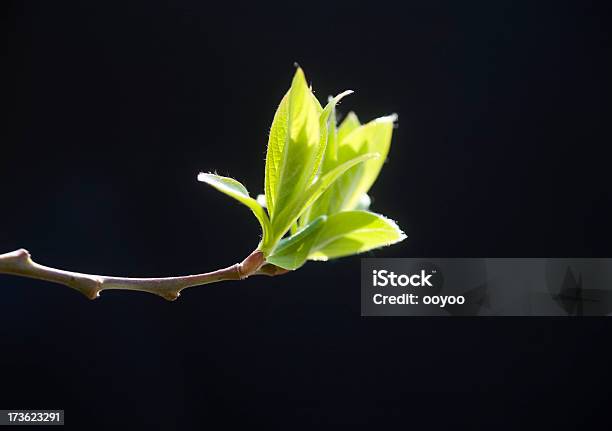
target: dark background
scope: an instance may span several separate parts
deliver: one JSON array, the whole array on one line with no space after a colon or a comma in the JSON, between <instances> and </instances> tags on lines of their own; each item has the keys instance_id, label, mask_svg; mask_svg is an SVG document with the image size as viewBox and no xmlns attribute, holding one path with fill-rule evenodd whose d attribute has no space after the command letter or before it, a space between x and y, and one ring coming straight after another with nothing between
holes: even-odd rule
<instances>
[{"instance_id":1,"label":"dark background","mask_svg":"<svg viewBox=\"0 0 612 431\"><path fill-rule=\"evenodd\" d=\"M385 257L612 257L610 143L610 16L604 2L288 2L268 6L259 2L27 1L4 4L2 103L5 109L0 164L2 191L0 252L27 247L38 262L84 272L132 276L178 275L215 269L243 258L258 244L258 225L247 209L195 180L198 172L212 170L238 178L255 194L262 192L266 138L273 114L299 61L320 99L349 88L357 92L341 104L340 111L356 110L363 121L397 111L399 119L388 162L372 192L375 209L397 220L409 236L402 244L369 255ZM604 318L360 318L359 257L323 264L311 263L295 273L273 279L259 278L189 289L173 304L148 294L112 291L93 302L62 286L6 276L0 276L0 408L64 408L71 429L191 429L213 424L265 425L265 429L369 424L376 428L394 423L419 428L585 427L609 411L605 400L611 384L610 321Z\"/></svg>"}]
</instances>

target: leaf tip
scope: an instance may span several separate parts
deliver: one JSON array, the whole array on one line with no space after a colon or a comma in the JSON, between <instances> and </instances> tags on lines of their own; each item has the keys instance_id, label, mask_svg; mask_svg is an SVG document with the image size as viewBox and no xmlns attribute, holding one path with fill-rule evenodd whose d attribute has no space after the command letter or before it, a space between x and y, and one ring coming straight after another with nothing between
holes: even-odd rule
<instances>
[{"instance_id":1,"label":"leaf tip","mask_svg":"<svg viewBox=\"0 0 612 431\"><path fill-rule=\"evenodd\" d=\"M407 236L401 229L397 223L393 220L386 217L382 216L397 233L397 239L389 243L388 245L390 245L401 242L407 238Z\"/></svg>"},{"instance_id":2,"label":"leaf tip","mask_svg":"<svg viewBox=\"0 0 612 431\"><path fill-rule=\"evenodd\" d=\"M297 81L303 81L305 84L306 80L305 75L303 70L300 66L295 63L296 67L296 71L293 79L294 83Z\"/></svg>"},{"instance_id":3,"label":"leaf tip","mask_svg":"<svg viewBox=\"0 0 612 431\"><path fill-rule=\"evenodd\" d=\"M339 103L341 99L349 95L354 94L354 91L352 90L346 90L336 96L337 102Z\"/></svg>"},{"instance_id":4,"label":"leaf tip","mask_svg":"<svg viewBox=\"0 0 612 431\"><path fill-rule=\"evenodd\" d=\"M374 120L375 122L380 123L396 123L394 122L398 121L398 114L394 113L391 114L386 116L380 117Z\"/></svg>"},{"instance_id":5,"label":"leaf tip","mask_svg":"<svg viewBox=\"0 0 612 431\"><path fill-rule=\"evenodd\" d=\"M345 121L354 122L358 124L359 126L360 122L359 119L357 115L354 111L349 111L344 120Z\"/></svg>"},{"instance_id":6,"label":"leaf tip","mask_svg":"<svg viewBox=\"0 0 612 431\"><path fill-rule=\"evenodd\" d=\"M217 178L217 174L212 172L200 172L197 177L197 181L206 183L210 183L216 176Z\"/></svg>"}]
</instances>

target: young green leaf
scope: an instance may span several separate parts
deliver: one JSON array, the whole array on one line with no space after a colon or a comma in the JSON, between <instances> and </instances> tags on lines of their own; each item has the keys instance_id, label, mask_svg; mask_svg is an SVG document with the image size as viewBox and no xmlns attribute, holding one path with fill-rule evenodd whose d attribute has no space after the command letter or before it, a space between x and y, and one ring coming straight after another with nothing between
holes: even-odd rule
<instances>
[{"instance_id":1,"label":"young green leaf","mask_svg":"<svg viewBox=\"0 0 612 431\"><path fill-rule=\"evenodd\" d=\"M393 244L401 241L406 238L395 222L381 215L365 211L345 211L328 216L325 224L317 237L317 241L311 249L309 260L325 260L364 252L376 248Z\"/></svg>"},{"instance_id":2,"label":"young green leaf","mask_svg":"<svg viewBox=\"0 0 612 431\"><path fill-rule=\"evenodd\" d=\"M377 153L367 153L347 161L343 163L317 179L309 188L306 192L299 196L293 205L282 208L272 225L273 234L270 236L271 240L263 245L262 250L264 253L269 252L280 238L288 231L291 226L314 201L320 197L323 192L338 179L341 175L354 166L379 157Z\"/></svg>"},{"instance_id":3,"label":"young green leaf","mask_svg":"<svg viewBox=\"0 0 612 431\"><path fill-rule=\"evenodd\" d=\"M351 111L347 115L341 123L338 128L338 141L342 141L348 134L360 126L361 124L356 114Z\"/></svg>"},{"instance_id":4,"label":"young green leaf","mask_svg":"<svg viewBox=\"0 0 612 431\"><path fill-rule=\"evenodd\" d=\"M379 152L383 157L353 167L338 179L305 214L300 223L304 225L317 216L324 214L332 214L342 211L357 209L366 209L370 206L363 207L363 197L375 181L389 151L393 126L396 116L382 117L364 125L360 125L355 113L350 113L339 127L337 136L338 142L338 148L335 160L327 160L328 153L326 150L326 158L323 162L323 168L330 165L334 165L368 152Z\"/></svg>"},{"instance_id":5,"label":"young green leaf","mask_svg":"<svg viewBox=\"0 0 612 431\"><path fill-rule=\"evenodd\" d=\"M324 157L319 165L319 175L325 174L338 165L337 160L337 137L336 116L335 107L342 98L353 93L350 89L334 97L330 97L328 103L320 115L321 141L325 143L325 146L321 146L322 151L320 157ZM313 204L302 216L299 221L299 226L304 226L320 215L325 214L333 194L332 190L334 187L332 186L318 199Z\"/></svg>"},{"instance_id":6,"label":"young green leaf","mask_svg":"<svg viewBox=\"0 0 612 431\"><path fill-rule=\"evenodd\" d=\"M267 262L288 270L293 270L298 268L304 264L310 254L312 246L317 239L319 233L323 227L327 217L321 216L313 221L290 237L282 240L278 244L271 255L266 258Z\"/></svg>"},{"instance_id":7,"label":"young green leaf","mask_svg":"<svg viewBox=\"0 0 612 431\"><path fill-rule=\"evenodd\" d=\"M250 197L248 191L241 183L234 179L209 173L199 173L197 180L206 183L223 193L234 198L251 209L258 220L261 226L263 233L263 240L264 242L270 233L270 223L264 209L258 204L256 200Z\"/></svg>"},{"instance_id":8,"label":"young green leaf","mask_svg":"<svg viewBox=\"0 0 612 431\"><path fill-rule=\"evenodd\" d=\"M336 166L335 162L337 158L337 134L335 108L342 98L353 93L353 90L347 90L330 99L320 115L321 141L326 145L322 145L320 149L321 150L320 158L322 158L324 153L325 157L323 160L324 166L321 166L321 173L326 173L334 167Z\"/></svg>"},{"instance_id":9,"label":"young green leaf","mask_svg":"<svg viewBox=\"0 0 612 431\"><path fill-rule=\"evenodd\" d=\"M378 159L369 161L352 169L343 176L335 186L338 190L337 195L342 199L335 199L329 209L329 213L347 210L351 210L356 208L363 194L367 192L375 181L389 152L394 122L398 118L395 114L386 117L382 117L354 129L339 142L338 157L339 162L351 159L360 154L376 152L382 156Z\"/></svg>"},{"instance_id":10,"label":"young green leaf","mask_svg":"<svg viewBox=\"0 0 612 431\"><path fill-rule=\"evenodd\" d=\"M308 187L318 168L320 161L321 145L319 120L320 106L308 86L302 69L298 68L293 79L291 87L289 91L282 100L275 114L270 133L266 158L265 181L265 193L268 211L273 225L279 209L286 207L296 196L304 192Z\"/></svg>"}]
</instances>

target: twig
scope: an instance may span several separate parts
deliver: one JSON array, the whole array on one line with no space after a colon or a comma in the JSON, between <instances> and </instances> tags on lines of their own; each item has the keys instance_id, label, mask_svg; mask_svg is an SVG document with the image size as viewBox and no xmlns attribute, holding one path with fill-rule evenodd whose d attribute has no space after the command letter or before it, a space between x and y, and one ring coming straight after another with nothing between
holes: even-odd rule
<instances>
[{"instance_id":1,"label":"twig","mask_svg":"<svg viewBox=\"0 0 612 431\"><path fill-rule=\"evenodd\" d=\"M80 292L90 299L96 299L102 290L114 289L143 291L155 294L171 301L177 299L183 289L190 287L226 280L241 280L255 274L259 274L272 276L286 273L287 271L273 265L265 263L263 253L257 250L253 252L240 263L208 273L176 277L154 278L135 278L115 277L85 274L57 269L41 265L33 261L28 251L23 248L12 252L0 255L0 273L10 274L49 281L66 285Z\"/></svg>"}]
</instances>

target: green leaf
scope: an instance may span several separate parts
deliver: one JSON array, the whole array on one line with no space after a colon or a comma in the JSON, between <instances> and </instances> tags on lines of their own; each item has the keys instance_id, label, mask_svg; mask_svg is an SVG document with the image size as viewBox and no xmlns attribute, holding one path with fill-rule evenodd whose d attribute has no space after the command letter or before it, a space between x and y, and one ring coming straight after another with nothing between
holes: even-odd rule
<instances>
[{"instance_id":1,"label":"green leaf","mask_svg":"<svg viewBox=\"0 0 612 431\"><path fill-rule=\"evenodd\" d=\"M337 154L337 138L336 121L335 108L341 99L353 93L353 90L347 90L330 99L320 115L321 141L325 143L325 146L322 146L321 157L325 154L325 158L323 160L323 166L321 166L321 173L326 173L334 167L336 166Z\"/></svg>"},{"instance_id":2,"label":"green leaf","mask_svg":"<svg viewBox=\"0 0 612 431\"><path fill-rule=\"evenodd\" d=\"M283 98L275 114L269 137L265 173L265 194L272 225L274 224L278 209L282 209L308 188L318 168L320 161L321 145L319 120L320 106L308 86L302 69L298 68L293 79L290 90Z\"/></svg>"},{"instance_id":3,"label":"green leaf","mask_svg":"<svg viewBox=\"0 0 612 431\"><path fill-rule=\"evenodd\" d=\"M342 141L348 134L360 126L361 124L356 114L351 111L347 115L338 128L338 142Z\"/></svg>"},{"instance_id":4,"label":"green leaf","mask_svg":"<svg viewBox=\"0 0 612 431\"><path fill-rule=\"evenodd\" d=\"M200 181L208 184L223 193L234 198L251 209L258 220L261 226L263 233L263 241L265 242L270 232L270 223L264 209L258 204L256 200L250 197L248 191L241 183L234 179L209 173L200 173L197 178Z\"/></svg>"},{"instance_id":5,"label":"green leaf","mask_svg":"<svg viewBox=\"0 0 612 431\"><path fill-rule=\"evenodd\" d=\"M345 211L329 216L325 224L317 237L317 242L311 249L309 260L325 260L364 252L376 248L393 244L401 241L406 238L405 234L401 231L395 222L381 215L366 211Z\"/></svg>"},{"instance_id":6,"label":"green leaf","mask_svg":"<svg viewBox=\"0 0 612 431\"><path fill-rule=\"evenodd\" d=\"M266 262L270 263L288 270L293 270L302 266L309 256L312 246L315 242L319 233L323 227L326 220L326 216L321 216L313 221L290 237L285 239L281 240L271 255L266 258Z\"/></svg>"},{"instance_id":7,"label":"green leaf","mask_svg":"<svg viewBox=\"0 0 612 431\"><path fill-rule=\"evenodd\" d=\"M337 135L335 107L342 98L353 93L353 90L347 90L334 97L330 97L328 103L320 115L321 140L326 145L321 147L322 151L320 157L324 158L320 164L319 175L327 173L337 165ZM299 226L304 226L317 217L326 213L330 199L332 195L330 188L306 211L300 219Z\"/></svg>"},{"instance_id":8,"label":"green leaf","mask_svg":"<svg viewBox=\"0 0 612 431\"><path fill-rule=\"evenodd\" d=\"M338 199L334 199L332 203L334 207L329 208L329 213L355 209L364 193L368 191L378 176L389 151L394 123L397 118L396 114L386 117L382 117L354 129L339 142L338 157L339 162L351 159L361 154L376 152L382 156L378 159L369 161L352 169L344 175L336 185Z\"/></svg>"},{"instance_id":9,"label":"green leaf","mask_svg":"<svg viewBox=\"0 0 612 431\"><path fill-rule=\"evenodd\" d=\"M273 232L270 242L265 244L261 250L265 252L274 246L275 242L281 238L288 231L291 226L300 216L316 199L344 173L349 169L356 165L379 157L377 153L368 153L354 158L343 163L317 179L309 188L306 192L300 195L300 199L296 201L294 205L288 206L281 209L279 214L272 225Z\"/></svg>"},{"instance_id":10,"label":"green leaf","mask_svg":"<svg viewBox=\"0 0 612 431\"><path fill-rule=\"evenodd\" d=\"M327 165L334 165L368 152L379 152L383 157L353 167L339 178L306 212L300 223L304 225L317 216L324 214L330 215L342 211L357 209L369 209L369 201L365 207L368 191L378 176L389 150L392 134L393 124L397 117L394 115L382 117L364 125L359 125L359 121L352 111L345 119L340 126L337 133L338 149L336 160L327 160L328 153L326 150L326 158L323 162L324 169Z\"/></svg>"},{"instance_id":11,"label":"green leaf","mask_svg":"<svg viewBox=\"0 0 612 431\"><path fill-rule=\"evenodd\" d=\"M270 215L274 205L273 200L276 196L280 174L284 147L288 139L289 127L288 104L290 94L289 90L282 99L275 113L270 131L268 142L266 157L264 186L266 201L266 206Z\"/></svg>"}]
</instances>

